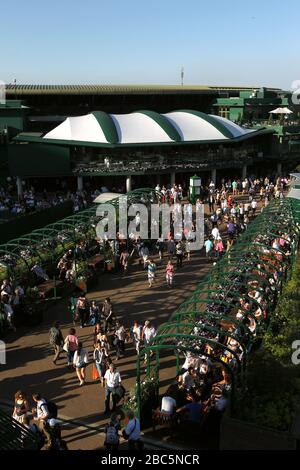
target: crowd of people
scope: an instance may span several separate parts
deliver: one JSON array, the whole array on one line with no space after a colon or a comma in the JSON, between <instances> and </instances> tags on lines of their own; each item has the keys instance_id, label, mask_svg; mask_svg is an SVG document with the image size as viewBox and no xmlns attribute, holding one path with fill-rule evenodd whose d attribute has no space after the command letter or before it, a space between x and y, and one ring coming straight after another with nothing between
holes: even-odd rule
<instances>
[{"instance_id":1,"label":"crowd of people","mask_svg":"<svg viewBox=\"0 0 300 470\"><path fill-rule=\"evenodd\" d=\"M28 189L24 189L22 196L18 197L14 185L9 185L5 188L0 186L0 214L8 214L16 216L24 214L28 214L60 205L68 201L71 201L74 213L75 213L87 207L92 201L94 195L99 193L92 191L71 191L66 189L57 191L48 191L45 189L41 191L36 190L32 185Z\"/></svg>"},{"instance_id":2,"label":"crowd of people","mask_svg":"<svg viewBox=\"0 0 300 470\"><path fill-rule=\"evenodd\" d=\"M116 411L125 394L121 376L116 365L117 361L126 354L130 342L137 354L143 346L148 347L156 336L156 328L148 320L143 324L135 320L132 326L124 326L122 318L118 317L109 297L101 303L88 299L84 290L75 289L69 300L70 321L74 324L64 339L59 322L55 322L49 333L49 341L54 350L53 363L57 365L63 350L66 354L66 365L75 371L81 388L87 381L87 369L89 365L94 379L105 389L105 413L113 413L105 429L106 437L105 445L109 448L117 448L119 444L120 421ZM220 337L208 330L204 332L203 324L220 327L220 317L235 311L235 317L242 325L238 327L233 323L222 339L232 352L222 351L222 359L234 368L239 360L243 360L244 348L234 337L239 336L244 340L244 336L257 334L260 324L266 317L267 296L274 299L284 275L276 266L275 274L270 272L268 262L264 264L258 253L256 259L245 259L244 267L228 276L231 288L216 296L215 302L210 302L196 320L193 332L195 336L201 331L202 336L219 341ZM224 181L218 187L211 181L201 194L195 205L208 204L208 214L205 220L205 251L207 256L217 262L232 245L239 234L247 230L250 220L274 198L282 199L288 181L285 177L273 181L267 178ZM160 413L172 415L177 423L188 421L202 423L211 412L222 413L228 404L228 393L230 389L230 380L224 370L207 357L213 352L211 346L207 343L202 345L198 354L188 352L181 373L162 398ZM150 289L156 285L158 263L161 267L165 261L164 273L168 288L172 288L175 274L183 265L184 260L190 261L191 255L189 245L193 237L191 232L184 240L175 236L173 224L167 241L159 238L156 242L145 241L138 237L131 237L126 242L120 237L112 242L108 242L116 271L121 268L126 276L135 256L141 269L145 269ZM24 295L24 289L6 280L1 285L1 303L11 327L14 328L13 315ZM57 264L58 279L73 282L72 270L74 261L86 256L86 247L78 243L75 249L66 252ZM292 241L288 232L284 228L264 241L269 247L269 253L277 253L278 246L287 258L290 254ZM176 205L181 205L185 198L183 186L174 184L171 188L156 186L162 197L160 202L175 204L173 223L176 219ZM257 266L266 271L268 286L262 294L257 281L247 281L238 303L234 294L243 281L245 272L255 272ZM128 419L130 424L122 435L136 446L140 445L139 421L131 413ZM88 350L76 333L77 324L80 328L92 327L93 349ZM47 422L38 427L45 440L47 448L53 446L53 439L47 436L52 418L50 413L39 421ZM18 416L16 407L13 416ZM25 423L30 426L25 415Z\"/></svg>"}]
</instances>

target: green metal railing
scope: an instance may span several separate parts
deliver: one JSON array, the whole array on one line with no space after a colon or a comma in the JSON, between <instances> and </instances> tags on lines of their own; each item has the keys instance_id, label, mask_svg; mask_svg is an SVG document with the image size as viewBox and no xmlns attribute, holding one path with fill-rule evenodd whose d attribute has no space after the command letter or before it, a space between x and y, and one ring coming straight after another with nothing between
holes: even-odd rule
<instances>
[{"instance_id":1,"label":"green metal railing","mask_svg":"<svg viewBox=\"0 0 300 470\"><path fill-rule=\"evenodd\" d=\"M0 409L0 450L38 450L39 438L31 431Z\"/></svg>"}]
</instances>

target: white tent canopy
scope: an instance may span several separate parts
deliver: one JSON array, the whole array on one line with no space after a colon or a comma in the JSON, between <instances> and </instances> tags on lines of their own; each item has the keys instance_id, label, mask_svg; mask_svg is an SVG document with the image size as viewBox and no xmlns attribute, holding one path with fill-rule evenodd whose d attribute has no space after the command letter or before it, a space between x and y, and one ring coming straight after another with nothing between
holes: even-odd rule
<instances>
[{"instance_id":1,"label":"white tent canopy","mask_svg":"<svg viewBox=\"0 0 300 470\"><path fill-rule=\"evenodd\" d=\"M53 139L57 140L111 144L174 143L172 142L207 141L228 140L245 136L257 130L246 129L224 118L192 110L180 110L164 114L160 114L152 111L145 110L126 114L107 114L99 110L83 116L75 117L69 117L63 122L45 135L43 139Z\"/></svg>"},{"instance_id":2,"label":"white tent canopy","mask_svg":"<svg viewBox=\"0 0 300 470\"><path fill-rule=\"evenodd\" d=\"M100 203L105 203L114 199L120 198L123 194L120 193L106 192L97 196L93 201L93 203L102 204Z\"/></svg>"},{"instance_id":3,"label":"white tent canopy","mask_svg":"<svg viewBox=\"0 0 300 470\"><path fill-rule=\"evenodd\" d=\"M282 107L277 108L269 112L269 113L274 114L290 114L294 112L289 109L290 108L284 107Z\"/></svg>"}]
</instances>

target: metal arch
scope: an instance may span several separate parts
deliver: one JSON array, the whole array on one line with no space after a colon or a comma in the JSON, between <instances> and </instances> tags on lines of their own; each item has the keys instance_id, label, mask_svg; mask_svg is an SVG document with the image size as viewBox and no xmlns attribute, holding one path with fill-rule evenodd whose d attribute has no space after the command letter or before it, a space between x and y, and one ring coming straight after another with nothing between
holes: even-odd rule
<instances>
[{"instance_id":1,"label":"metal arch","mask_svg":"<svg viewBox=\"0 0 300 470\"><path fill-rule=\"evenodd\" d=\"M64 221L64 219L61 221L56 222L53 224L51 224L51 227L56 228L56 227L60 227L60 230L63 230L69 228L73 230L75 229L75 224L72 224Z\"/></svg>"},{"instance_id":2,"label":"metal arch","mask_svg":"<svg viewBox=\"0 0 300 470\"><path fill-rule=\"evenodd\" d=\"M21 257L21 255L17 253L6 250L2 248L1 249L1 244L0 246L0 253L3 253L7 255L12 256L17 259L19 259L23 262L24 262L27 267L29 272L30 272L30 267L27 262L25 258ZM15 270L15 266L13 269Z\"/></svg>"},{"instance_id":3,"label":"metal arch","mask_svg":"<svg viewBox=\"0 0 300 470\"><path fill-rule=\"evenodd\" d=\"M234 317L232 318L226 315L222 315L222 317L216 313L214 312L205 312L196 310L192 310L190 311L176 312L171 316L170 321L181 321L182 317L182 315L186 315L187 316L182 319L187 318L187 319L192 316L196 319L198 314L199 315L205 313L204 318L207 317L210 319L216 320L220 322L221 321L227 321L233 324L242 330L243 330L244 334L245 335L249 334L248 330L244 324L240 321ZM179 319L176 319L178 315Z\"/></svg>"},{"instance_id":4,"label":"metal arch","mask_svg":"<svg viewBox=\"0 0 300 470\"><path fill-rule=\"evenodd\" d=\"M236 261L240 262L239 263L244 261L245 263L249 261L249 262L253 263L256 261L253 257L245 259L246 258L242 256L238 257L240 256L236 257L226 258L226 264L225 261L225 257L219 266L219 269L215 272L216 276L216 279L219 280L219 277L222 277L223 268L225 269L232 265L233 269L237 264ZM253 269L267 275L267 276L271 276L274 277L272 272L257 266L253 266ZM262 260L264 261L260 263L269 267L269 268L274 270L274 265L272 264L267 260ZM254 253L256 258L257 254L258 253ZM231 274L235 271L230 271ZM242 271L238 274L242 274L243 271Z\"/></svg>"},{"instance_id":5,"label":"metal arch","mask_svg":"<svg viewBox=\"0 0 300 470\"><path fill-rule=\"evenodd\" d=\"M39 259L43 262L42 258L35 245L36 245L30 238L26 237L20 237L20 238L12 240L5 245L9 246L13 246L16 247L20 249L27 249L32 250ZM23 240L27 242L31 242L28 244L23 246L18 243L13 243L17 241L18 241L22 242ZM15 248L11 251L15 252Z\"/></svg>"},{"instance_id":6,"label":"metal arch","mask_svg":"<svg viewBox=\"0 0 300 470\"><path fill-rule=\"evenodd\" d=\"M215 303L219 305L223 305L224 304L229 305L234 308L239 306L237 306L233 301L229 302L225 299L220 300L218 299L212 299L208 301L208 299L204 298L206 299L200 299L193 301L189 302L188 305L199 304L197 303L204 304L202 303L206 304ZM238 307L241 308L244 311L247 316L250 316L258 323L256 318L254 314L251 312L242 307ZM205 311L205 310L202 312L205 317L206 312ZM220 320L222 318L222 314L220 314L219 316Z\"/></svg>"},{"instance_id":7,"label":"metal arch","mask_svg":"<svg viewBox=\"0 0 300 470\"><path fill-rule=\"evenodd\" d=\"M252 253L254 256L263 255L264 255L264 253L258 252L253 250L253 248L259 246L258 244L255 244L251 243L250 246L246 245L249 247L249 253L248 251L249 258L247 259L251 259ZM279 260L274 254L275 253L267 252L269 253L265 253L266 257L271 257L274 261L279 263L281 266L285 266L288 264L283 261ZM261 260L261 263L265 263L270 267L268 268L274 269L274 265L272 263L268 262L265 260ZM225 264L225 260L227 261L227 260L231 261L231 258L227 257L225 258L225 256L221 262L221 263ZM264 248L267 246L265 245L260 245ZM239 256L235 258L239 259ZM240 259L242 260L242 255ZM281 251L280 254L282 254Z\"/></svg>"},{"instance_id":8,"label":"metal arch","mask_svg":"<svg viewBox=\"0 0 300 470\"><path fill-rule=\"evenodd\" d=\"M35 234L40 234L43 236L43 240L51 240L51 238L55 237L55 239L57 242L57 243L61 245L63 249L66 249L64 243L56 237L59 233L60 232L55 229L47 228L51 226L46 226L45 228L41 229L34 230L32 233ZM49 233L49 235L45 236L45 233Z\"/></svg>"},{"instance_id":9,"label":"metal arch","mask_svg":"<svg viewBox=\"0 0 300 470\"><path fill-rule=\"evenodd\" d=\"M179 329L192 328L192 329L196 328L204 330L218 334L222 336L228 337L234 339L239 345L242 349L245 354L248 349L243 340L230 331L225 329L221 329L210 325L200 324L184 323L168 322L160 326L163 328L158 328L156 336L153 338L155 344L155 338L158 338L164 334L164 329L167 328L171 330L172 327Z\"/></svg>"},{"instance_id":10,"label":"metal arch","mask_svg":"<svg viewBox=\"0 0 300 470\"><path fill-rule=\"evenodd\" d=\"M225 302L229 303L225 295L223 299L214 299L213 297L203 297L203 299L195 298L196 299L192 298L191 301L187 301L186 305L187 305L199 302L201 303L203 302L210 301L207 303L215 302L216 300L220 300L221 303ZM207 293L205 292L212 293L221 294L222 292L218 289L209 289L205 290L200 289L202 290L197 290L193 296L194 297L195 294L202 293ZM236 293L234 289L232 292L232 290L236 284L235 282L231 287L225 294L229 294L233 292ZM243 295L245 297L249 298L251 303L251 299L255 300L248 296L248 294L240 294L239 296ZM228 304L230 305L233 303L231 302ZM236 297L236 295L233 296Z\"/></svg>"},{"instance_id":11,"label":"metal arch","mask_svg":"<svg viewBox=\"0 0 300 470\"><path fill-rule=\"evenodd\" d=\"M164 340L170 338L170 339L175 338L179 338L183 340L186 339L186 340L199 342L202 345L208 344L215 347L222 349L223 351L227 351L234 356L237 362L237 366L240 372L241 366L241 361L238 356L238 355L235 351L223 344L217 341L203 337L200 335L194 335L179 333L172 334L168 334L162 335L160 337L156 336L152 339L159 338ZM154 341L142 349L146 352L149 351L156 345ZM187 345L186 350L188 351L190 350ZM199 355L199 350L198 353Z\"/></svg>"}]
</instances>

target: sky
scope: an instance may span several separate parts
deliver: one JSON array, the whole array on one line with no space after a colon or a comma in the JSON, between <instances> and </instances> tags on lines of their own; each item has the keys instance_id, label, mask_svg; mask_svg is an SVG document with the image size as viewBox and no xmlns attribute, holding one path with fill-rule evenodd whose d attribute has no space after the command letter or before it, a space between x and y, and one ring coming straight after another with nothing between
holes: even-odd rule
<instances>
[{"instance_id":1,"label":"sky","mask_svg":"<svg viewBox=\"0 0 300 470\"><path fill-rule=\"evenodd\" d=\"M35 84L180 84L180 70L184 66L184 85L226 85L271 86L290 89L293 81L300 79L299 45L300 41L299 16L299 2L295 0L284 2L277 0L252 0L246 3L239 0L105 0L25 0L14 0L10 2L2 2L0 10L0 79L6 83Z\"/></svg>"}]
</instances>

